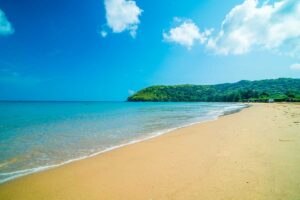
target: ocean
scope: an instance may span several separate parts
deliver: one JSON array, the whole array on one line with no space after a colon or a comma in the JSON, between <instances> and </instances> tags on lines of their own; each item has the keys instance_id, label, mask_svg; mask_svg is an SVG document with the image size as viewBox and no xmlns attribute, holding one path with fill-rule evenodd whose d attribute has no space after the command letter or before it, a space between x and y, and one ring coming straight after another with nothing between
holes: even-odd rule
<instances>
[{"instance_id":1,"label":"ocean","mask_svg":"<svg viewBox=\"0 0 300 200\"><path fill-rule=\"evenodd\" d=\"M28 174L47 169L102 153L117 148L154 137L168 132L172 130L193 124L216 119L224 114L237 111L245 107L245 104L233 103L170 103L104 102L0 102L0 183Z\"/></svg>"}]
</instances>

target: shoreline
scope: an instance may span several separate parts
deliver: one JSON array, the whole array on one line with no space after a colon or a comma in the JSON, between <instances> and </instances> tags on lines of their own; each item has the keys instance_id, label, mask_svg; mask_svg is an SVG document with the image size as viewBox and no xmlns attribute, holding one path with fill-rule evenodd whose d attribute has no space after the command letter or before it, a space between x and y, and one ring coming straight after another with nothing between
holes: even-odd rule
<instances>
[{"instance_id":1,"label":"shoreline","mask_svg":"<svg viewBox=\"0 0 300 200\"><path fill-rule=\"evenodd\" d=\"M177 130L198 124L204 123L217 120L221 117L228 115L234 114L239 112L250 107L252 105L244 103L240 103L242 107L233 109L228 111L223 110L225 111L212 119L207 119L200 121L195 122L186 124L181 126L168 129L160 131L159 132L147 137L139 139L135 139L131 141L121 144L113 146L92 154L75 158L65 161L61 163L51 165L41 166L33 168L15 171L14 172L2 173L4 175L16 174L18 175L14 176L1 180L0 181L0 186L6 183L35 173L39 173L48 170L66 165L75 162L90 158L121 148L134 144L156 138L174 131Z\"/></svg>"},{"instance_id":2,"label":"shoreline","mask_svg":"<svg viewBox=\"0 0 300 200\"><path fill-rule=\"evenodd\" d=\"M296 199L300 197L299 187L300 183L300 158L298 154L300 147L299 143L300 104L255 104L250 107L232 115L225 115L216 120L197 124L175 130L160 136L110 151L85 159L9 181L0 185L0 197L4 199L152 199L279 199Z\"/></svg>"}]
</instances>

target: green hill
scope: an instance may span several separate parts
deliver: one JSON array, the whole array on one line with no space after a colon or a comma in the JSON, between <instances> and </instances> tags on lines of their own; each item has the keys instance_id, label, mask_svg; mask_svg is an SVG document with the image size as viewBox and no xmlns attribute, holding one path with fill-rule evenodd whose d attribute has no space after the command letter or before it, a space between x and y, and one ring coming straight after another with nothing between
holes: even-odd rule
<instances>
[{"instance_id":1,"label":"green hill","mask_svg":"<svg viewBox=\"0 0 300 200\"><path fill-rule=\"evenodd\" d=\"M300 79L280 78L276 79L253 81L248 81L244 80L234 83L230 83L211 85L191 85L187 84L185 85L163 86L152 86L141 90L128 98L128 101L143 101L166 102L236 102L253 101L264 102L274 98L274 101L300 101Z\"/></svg>"}]
</instances>

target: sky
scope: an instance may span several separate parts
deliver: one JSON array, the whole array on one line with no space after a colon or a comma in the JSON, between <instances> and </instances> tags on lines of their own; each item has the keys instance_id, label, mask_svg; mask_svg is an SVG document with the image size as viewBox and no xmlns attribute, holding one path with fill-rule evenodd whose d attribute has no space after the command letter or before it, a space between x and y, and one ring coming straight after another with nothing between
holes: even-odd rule
<instances>
[{"instance_id":1,"label":"sky","mask_svg":"<svg viewBox=\"0 0 300 200\"><path fill-rule=\"evenodd\" d=\"M67 0L29 0L25 1L13 0L0 0L0 100L63 100L122 101L135 92L145 87L154 85L193 84L213 84L246 80L257 80L283 77L300 78L300 2L296 0L228 0L224 1L216 0L94 0L81 1Z\"/></svg>"}]
</instances>

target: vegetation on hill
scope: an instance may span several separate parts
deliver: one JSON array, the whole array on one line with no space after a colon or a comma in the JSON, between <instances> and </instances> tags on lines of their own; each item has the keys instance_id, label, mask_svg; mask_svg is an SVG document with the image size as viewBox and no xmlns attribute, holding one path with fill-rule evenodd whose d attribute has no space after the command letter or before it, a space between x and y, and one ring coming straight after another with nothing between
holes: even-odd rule
<instances>
[{"instance_id":1,"label":"vegetation on hill","mask_svg":"<svg viewBox=\"0 0 300 200\"><path fill-rule=\"evenodd\" d=\"M158 86L153 86L143 89L129 97L128 96L128 101L137 101L182 102L243 102L247 101L256 102L265 102L271 99L278 102L283 101L300 101L300 79L280 78L276 79L253 81L248 81L244 80L234 83L229 83L213 85L190 85Z\"/></svg>"}]
</instances>

